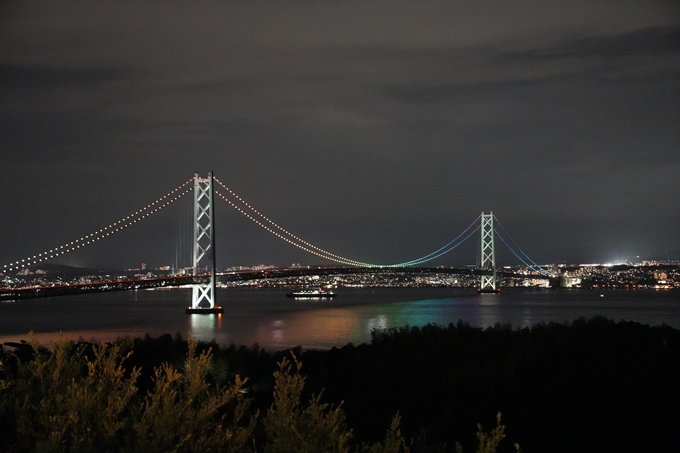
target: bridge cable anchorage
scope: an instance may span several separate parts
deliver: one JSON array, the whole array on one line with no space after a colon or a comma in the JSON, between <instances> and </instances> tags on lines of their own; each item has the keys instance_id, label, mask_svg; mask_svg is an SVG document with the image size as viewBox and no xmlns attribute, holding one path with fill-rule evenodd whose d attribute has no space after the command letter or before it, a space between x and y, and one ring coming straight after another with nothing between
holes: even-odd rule
<instances>
[{"instance_id":1,"label":"bridge cable anchorage","mask_svg":"<svg viewBox=\"0 0 680 453\"><path fill-rule=\"evenodd\" d=\"M442 247L422 257L412 260L400 263L390 264L381 264L367 263L343 257L332 253L318 247L300 238L271 220L244 200L217 178L214 178L216 182L230 194L234 198L254 214L254 216L229 199L223 194L215 190L216 194L236 210L254 223L277 237L294 246L306 252L334 262L360 267L379 268L377 267L388 268L405 267L424 263L435 259L451 251L467 240L471 235L479 229L479 226L457 243L456 241L475 225L479 217L472 222L464 231L451 241ZM256 218L258 217L273 227L274 230Z\"/></svg>"},{"instance_id":2,"label":"bridge cable anchorage","mask_svg":"<svg viewBox=\"0 0 680 453\"><path fill-rule=\"evenodd\" d=\"M93 243L118 232L158 212L169 205L173 203L191 191L192 187L186 189L182 192L178 192L188 185L193 180L189 180L158 199L142 208L116 222L80 238L36 255L3 266L3 273L10 271L17 270L45 261L52 259Z\"/></svg>"},{"instance_id":3,"label":"bridge cable anchorage","mask_svg":"<svg viewBox=\"0 0 680 453\"><path fill-rule=\"evenodd\" d=\"M549 276L552 274L549 272L544 270L541 265L538 264L527 255L516 243L498 220L494 214L494 219L498 225L502 229L504 233L512 243L529 261L528 263L518 255L508 243L504 239L497 229L495 233L512 253L524 264L529 268L545 276Z\"/></svg>"}]
</instances>

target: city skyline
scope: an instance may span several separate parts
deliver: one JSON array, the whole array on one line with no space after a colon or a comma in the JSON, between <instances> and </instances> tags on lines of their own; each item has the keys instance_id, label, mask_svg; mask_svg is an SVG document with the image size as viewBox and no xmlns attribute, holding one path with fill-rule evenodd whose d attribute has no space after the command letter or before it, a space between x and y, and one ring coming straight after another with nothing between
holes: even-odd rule
<instances>
[{"instance_id":1,"label":"city skyline","mask_svg":"<svg viewBox=\"0 0 680 453\"><path fill-rule=\"evenodd\" d=\"M493 211L521 248L538 263L578 263L679 259L680 106L680 6L672 2L533 2L336 2L227 3L87 2L3 3L0 7L0 103L1 183L0 266L87 235L139 209L190 178L195 170L204 175L209 171L271 219L302 238L333 253L368 262L387 263L417 258L442 246L459 234L481 212ZM233 256L218 258L218 265L267 263L267 245L223 207L227 230L222 243Z\"/></svg>"}]
</instances>

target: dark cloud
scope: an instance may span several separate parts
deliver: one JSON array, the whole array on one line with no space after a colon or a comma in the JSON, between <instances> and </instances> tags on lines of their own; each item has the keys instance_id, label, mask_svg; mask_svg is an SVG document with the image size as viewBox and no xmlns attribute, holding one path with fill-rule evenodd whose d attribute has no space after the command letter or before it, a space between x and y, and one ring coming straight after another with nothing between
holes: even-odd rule
<instances>
[{"instance_id":1,"label":"dark cloud","mask_svg":"<svg viewBox=\"0 0 680 453\"><path fill-rule=\"evenodd\" d=\"M111 68L89 68L77 69L42 67L27 65L0 64L0 82L5 90L9 90L21 88L26 89L49 89L98 84L121 79L124 74L123 70Z\"/></svg>"},{"instance_id":2,"label":"dark cloud","mask_svg":"<svg viewBox=\"0 0 680 453\"><path fill-rule=\"evenodd\" d=\"M652 55L677 54L680 50L680 27L652 27L614 35L600 35L571 39L566 39L559 43L545 47L505 53L501 56L505 58L527 60L565 58L601 58L610 59L623 58L638 55Z\"/></svg>"},{"instance_id":3,"label":"dark cloud","mask_svg":"<svg viewBox=\"0 0 680 453\"><path fill-rule=\"evenodd\" d=\"M264 213L307 240L333 252L361 260L400 261L423 255L451 240L483 210L493 210L526 252L539 261L600 261L642 253L680 255L675 230L680 215L676 201L680 168L680 59L678 6L667 2L574 2L500 2L488 5L477 2L305 2L223 2L183 3L129 2L12 4L0 11L0 163L2 170L0 205L19 219L1 222L0 257L5 263L100 227L152 201L194 174L211 170ZM283 259L249 223L224 214L229 233L219 254L233 264ZM474 262L475 245L450 262Z\"/></svg>"}]
</instances>

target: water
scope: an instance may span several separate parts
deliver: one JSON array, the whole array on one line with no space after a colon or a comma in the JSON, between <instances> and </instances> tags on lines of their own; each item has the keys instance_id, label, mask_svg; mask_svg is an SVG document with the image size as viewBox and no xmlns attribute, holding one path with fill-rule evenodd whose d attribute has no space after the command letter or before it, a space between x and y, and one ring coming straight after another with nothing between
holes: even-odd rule
<instances>
[{"instance_id":1,"label":"water","mask_svg":"<svg viewBox=\"0 0 680 453\"><path fill-rule=\"evenodd\" d=\"M448 289L339 289L337 298L329 300L295 300L284 297L286 290L258 289L217 289L217 299L225 309L224 315L185 315L184 310L190 303L191 289L143 290L57 297L0 303L0 341L15 341L28 338L27 332L34 330L42 344L54 341L62 333L75 340L81 337L87 340L111 341L119 337L170 334L191 335L200 340L209 341L213 339L222 345L236 344L250 346L256 343L267 349L276 350L297 346L325 349L350 343L359 344L370 341L371 330L433 323L444 325L462 320L474 326L485 327L497 324L511 324L514 328L531 326L541 322L568 322L578 318L602 315L610 319L632 321L653 325L667 324L680 330L680 291L606 291L602 293L591 290L506 290L500 295L478 294L472 290Z\"/></svg>"}]
</instances>

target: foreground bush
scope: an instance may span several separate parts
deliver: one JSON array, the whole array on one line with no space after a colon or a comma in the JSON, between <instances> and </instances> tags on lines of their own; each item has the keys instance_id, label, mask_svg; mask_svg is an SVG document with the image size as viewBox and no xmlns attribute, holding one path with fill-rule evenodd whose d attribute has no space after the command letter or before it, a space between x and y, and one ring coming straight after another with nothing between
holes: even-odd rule
<instances>
[{"instance_id":1,"label":"foreground bush","mask_svg":"<svg viewBox=\"0 0 680 453\"><path fill-rule=\"evenodd\" d=\"M250 407L245 380L236 374L231 384L218 384L224 372L211 373L213 357L209 348L199 352L195 343L189 339L186 358L182 367L175 367L165 362L154 368L149 384L140 389L141 373L139 366L125 367L133 352L131 339L109 345L70 342L65 339L58 342L51 352L33 341L27 348L14 354L3 354L0 378L0 452L179 452L350 453L417 453L421 451L443 451L443 446L428 447L422 442L406 442L399 429L400 416L394 415L383 442L351 444L353 431L347 426L343 407L322 403L320 393L303 402L305 379L300 373L301 364L294 354L280 361L273 375L274 383L272 405L263 413ZM479 453L493 453L504 436L499 414L496 427L487 433L478 427Z\"/></svg>"},{"instance_id":2,"label":"foreground bush","mask_svg":"<svg viewBox=\"0 0 680 453\"><path fill-rule=\"evenodd\" d=\"M138 367L126 372L122 363L131 356L129 341L108 345L77 344L62 339L51 352L32 343L32 358L16 362L16 372L8 376L1 397L3 436L1 443L4 451L70 452L115 451L144 452L163 451L192 452L241 451L251 435L253 424L240 424L248 402L239 394L244 382L239 377L231 386L213 387L206 381L210 365L210 353L196 354L194 342L190 342L184 370L178 370L167 364L156 368L153 378L153 389L141 395L136 385L140 372ZM233 406L228 413L223 410L229 405Z\"/></svg>"},{"instance_id":3,"label":"foreground bush","mask_svg":"<svg viewBox=\"0 0 680 453\"><path fill-rule=\"evenodd\" d=\"M494 425L493 415L502 412L509 440L518 441L525 451L560 453L639 452L680 453L680 384L680 330L665 326L652 326L597 317L565 323L550 323L514 330L508 324L479 329L461 322L444 326L427 325L375 332L371 344L350 345L325 351L305 351L300 357L304 364L308 387L316 392L323 388L325 401L336 403L341 401L355 438L375 442L384 436L385 421L398 412L401 416L400 429L406 438L417 438L425 428L428 442L446 444L449 452L457 440L470 452L477 448L474 426L480 421L488 428ZM500 445L512 451L511 443L506 440Z\"/></svg>"}]
</instances>

